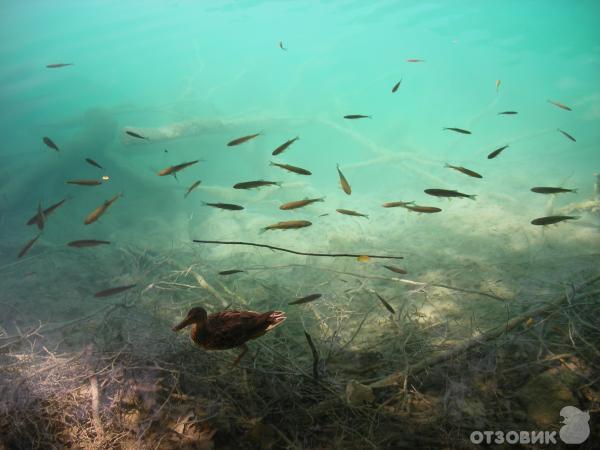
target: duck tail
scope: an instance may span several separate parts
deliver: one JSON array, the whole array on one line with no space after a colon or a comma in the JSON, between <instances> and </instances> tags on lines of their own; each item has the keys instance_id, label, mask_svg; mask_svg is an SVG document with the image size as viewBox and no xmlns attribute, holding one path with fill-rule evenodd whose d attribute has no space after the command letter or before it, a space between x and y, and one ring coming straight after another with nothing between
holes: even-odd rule
<instances>
[{"instance_id":1,"label":"duck tail","mask_svg":"<svg viewBox=\"0 0 600 450\"><path fill-rule=\"evenodd\" d=\"M276 327L286 320L286 317L285 312L279 311L271 311L265 314L267 314L267 321L269 324L267 328L266 327L266 331L268 331Z\"/></svg>"}]
</instances>

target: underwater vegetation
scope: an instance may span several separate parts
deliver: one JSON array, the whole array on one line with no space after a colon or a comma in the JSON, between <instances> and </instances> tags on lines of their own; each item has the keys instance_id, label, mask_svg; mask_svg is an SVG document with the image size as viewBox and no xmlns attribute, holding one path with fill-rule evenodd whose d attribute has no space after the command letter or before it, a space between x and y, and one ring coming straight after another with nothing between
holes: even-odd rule
<instances>
[{"instance_id":1,"label":"underwater vegetation","mask_svg":"<svg viewBox=\"0 0 600 450\"><path fill-rule=\"evenodd\" d=\"M550 26L530 24L531 9L510 3L502 9L470 4L332 2L304 7L257 1L196 5L175 1L136 7L124 3L99 6L98 22L81 6L58 3L55 10L8 6L3 34L19 51L0 46L0 91L13 114L4 114L0 176L0 448L316 449L481 448L471 437L484 430L548 432L565 441L560 414L581 412L591 423L587 449L600 439L597 417L600 406L600 156L600 95L596 89L600 37L590 21L597 6L548 5ZM47 13L54 19L38 32L19 33L15 24L37 24ZM583 32L554 36L559 17ZM72 7L75 14L67 21L56 14ZM529 25L512 37L497 32ZM91 41L78 34L90 28Z\"/></svg>"}]
</instances>

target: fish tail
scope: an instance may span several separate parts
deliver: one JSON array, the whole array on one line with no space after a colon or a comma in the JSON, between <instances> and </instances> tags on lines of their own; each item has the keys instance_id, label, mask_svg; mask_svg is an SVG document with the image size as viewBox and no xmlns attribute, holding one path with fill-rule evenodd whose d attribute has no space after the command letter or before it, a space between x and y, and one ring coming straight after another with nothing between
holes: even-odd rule
<instances>
[{"instance_id":1,"label":"fish tail","mask_svg":"<svg viewBox=\"0 0 600 450\"><path fill-rule=\"evenodd\" d=\"M477 195L475 194L471 195L467 195L467 199L468 198L472 200L476 200Z\"/></svg>"},{"instance_id":2,"label":"fish tail","mask_svg":"<svg viewBox=\"0 0 600 450\"><path fill-rule=\"evenodd\" d=\"M326 197L327 196L323 196L323 197L317 199L316 201L323 202L325 201Z\"/></svg>"},{"instance_id":3,"label":"fish tail","mask_svg":"<svg viewBox=\"0 0 600 450\"><path fill-rule=\"evenodd\" d=\"M444 168L451 168L451 164L450 166L449 163L445 162Z\"/></svg>"},{"instance_id":4,"label":"fish tail","mask_svg":"<svg viewBox=\"0 0 600 450\"><path fill-rule=\"evenodd\" d=\"M568 218L571 220L577 220L581 218L581 216L569 216Z\"/></svg>"},{"instance_id":5,"label":"fish tail","mask_svg":"<svg viewBox=\"0 0 600 450\"><path fill-rule=\"evenodd\" d=\"M272 161L271 160L269 166L277 166L275 165L277 164Z\"/></svg>"},{"instance_id":6,"label":"fish tail","mask_svg":"<svg viewBox=\"0 0 600 450\"><path fill-rule=\"evenodd\" d=\"M262 234L269 230L269 228L268 227L264 227L260 229L259 234Z\"/></svg>"},{"instance_id":7,"label":"fish tail","mask_svg":"<svg viewBox=\"0 0 600 450\"><path fill-rule=\"evenodd\" d=\"M571 192L575 194L579 193L578 192L578 189L571 189Z\"/></svg>"},{"instance_id":8,"label":"fish tail","mask_svg":"<svg viewBox=\"0 0 600 450\"><path fill-rule=\"evenodd\" d=\"M278 186L279 187L281 187L283 183L284 182L275 182L274 184Z\"/></svg>"}]
</instances>

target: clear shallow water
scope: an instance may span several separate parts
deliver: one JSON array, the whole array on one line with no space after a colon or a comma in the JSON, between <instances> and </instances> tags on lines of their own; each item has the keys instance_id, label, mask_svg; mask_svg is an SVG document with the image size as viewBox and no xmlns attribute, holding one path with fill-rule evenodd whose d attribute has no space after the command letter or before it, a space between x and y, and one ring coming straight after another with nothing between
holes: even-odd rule
<instances>
[{"instance_id":1,"label":"clear shallow water","mask_svg":"<svg viewBox=\"0 0 600 450\"><path fill-rule=\"evenodd\" d=\"M212 284L217 270L263 267L255 275L227 285L250 301L249 309L285 308L289 299L322 289L331 308L343 308L348 300L340 276L319 271L319 267L381 276L380 263L361 264L353 260L310 259L238 247L200 247L190 242L195 238L262 242L304 251L401 254L411 279L492 290L502 296L545 293L545 283L568 282L594 268L600 242L595 174L600 172L600 34L596 25L600 5L595 1L515 2L216 2L18 2L0 1L0 263L6 288L0 299L18 306L30 314L6 317L2 326L10 331L14 319L23 326L41 320L59 322L89 313L87 299L104 287L135 282L148 288L151 276L168 276L161 266L152 272L134 264L123 249L136 248L203 265L203 273ZM504 317L504 308L438 297L439 302L415 302L433 320ZM172 295L163 309L164 293L150 289L141 294L140 314L157 311L166 334L178 314L199 298ZM68 201L50 217L41 238L15 266L17 252L38 232L25 224L40 203L46 207L66 197ZM440 214L417 215L402 209L384 209L381 203L402 200L443 208ZM314 224L304 230L260 233L260 229L279 220L308 219ZM544 229L529 224L532 219L551 214L575 214L582 218ZM108 239L115 245L80 253L64 245L74 239ZM83 218L104 201L120 192L124 194L98 222L84 227ZM282 186L246 192L232 189L234 183L259 179L284 182ZM447 201L423 193L428 188L456 189L478 198ZM293 212L278 210L279 204L306 197L325 197L325 201ZM579 190L553 198L529 192L533 186L562 186ZM97 188L66 185L65 180L109 175L110 181ZM195 158L204 160L173 177L157 177L157 171ZM307 178L268 166L271 160L307 168L314 174ZM246 210L232 213L203 206L202 201L242 204ZM482 173L481 181L443 167L446 162ZM338 163L353 188L352 196L342 193L336 169ZM236 148L225 145L233 138L260 132L261 136ZM270 152L295 135L301 138L276 159ZM290 310L290 326L316 326L302 315ZM339 215L337 207L368 214L370 220ZM274 270L277 265L304 263L308 270ZM140 143L124 132L132 129L153 137ZM507 143L511 146L492 161L485 156ZM58 153L41 143L46 135L61 147ZM372 114L372 119L344 120L346 114ZM186 134L180 139L153 139L161 133ZM469 129L471 136L443 130L444 126ZM203 183L184 200L185 190L197 179ZM85 157L99 161L104 171L85 164ZM278 296L258 288L265 284L281 290ZM45 65L63 62L74 66L48 70ZM569 105L568 112L548 103L549 99ZM86 344L85 338L68 342L75 349ZM573 143L556 130L565 130L578 140ZM506 110L519 111L515 117L496 114ZM401 79L397 93L390 90Z\"/></svg>"}]
</instances>

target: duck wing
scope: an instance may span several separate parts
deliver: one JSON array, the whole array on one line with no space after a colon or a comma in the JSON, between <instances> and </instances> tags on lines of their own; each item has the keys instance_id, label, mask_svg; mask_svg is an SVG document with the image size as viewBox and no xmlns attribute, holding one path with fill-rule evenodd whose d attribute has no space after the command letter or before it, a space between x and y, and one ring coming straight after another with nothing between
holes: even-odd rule
<instances>
[{"instance_id":1,"label":"duck wing","mask_svg":"<svg viewBox=\"0 0 600 450\"><path fill-rule=\"evenodd\" d=\"M207 334L204 344L205 348L218 349L225 349L237 347L245 343L246 341L260 337L284 319L274 312L259 313L251 311L225 311L213 314L208 317Z\"/></svg>"}]
</instances>

